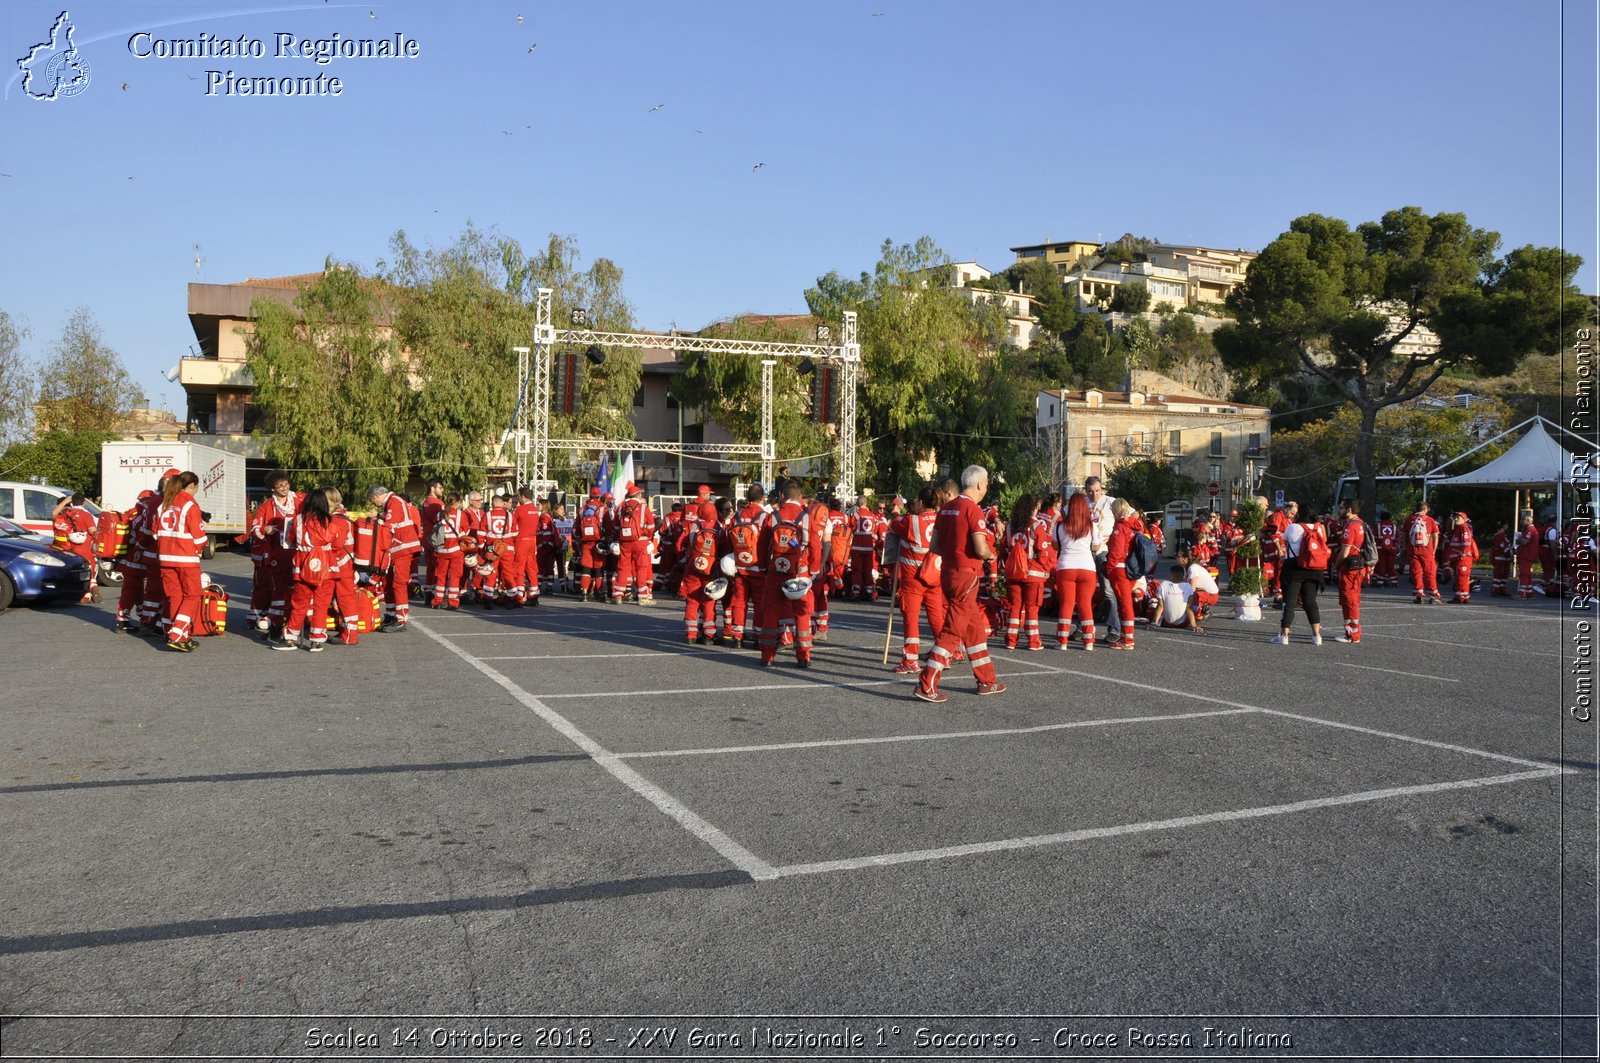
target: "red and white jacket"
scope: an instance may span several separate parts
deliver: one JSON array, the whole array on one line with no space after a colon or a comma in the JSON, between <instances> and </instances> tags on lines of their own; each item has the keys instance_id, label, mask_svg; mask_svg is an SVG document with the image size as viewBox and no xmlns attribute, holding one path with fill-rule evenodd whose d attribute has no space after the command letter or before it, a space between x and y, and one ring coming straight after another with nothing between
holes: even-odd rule
<instances>
[{"instance_id":1,"label":"red and white jacket","mask_svg":"<svg viewBox=\"0 0 1600 1063\"><path fill-rule=\"evenodd\" d=\"M95 519L86 509L69 505L61 510L53 519L54 543L57 549L93 558L93 548L90 542L95 525Z\"/></svg>"},{"instance_id":2,"label":"red and white jacket","mask_svg":"<svg viewBox=\"0 0 1600 1063\"><path fill-rule=\"evenodd\" d=\"M281 504L275 496L270 496L260 503L251 518L250 538L252 559L258 561L266 560L275 552L283 552L284 525L298 514L305 495L293 492L287 504Z\"/></svg>"},{"instance_id":3,"label":"red and white jacket","mask_svg":"<svg viewBox=\"0 0 1600 1063\"><path fill-rule=\"evenodd\" d=\"M641 498L626 498L618 507L615 520L616 538L622 543L647 542L655 535L656 527L655 514Z\"/></svg>"},{"instance_id":4,"label":"red and white jacket","mask_svg":"<svg viewBox=\"0 0 1600 1063\"><path fill-rule=\"evenodd\" d=\"M155 525L155 537L160 567L187 566L199 566L203 549L208 539L203 529L199 505L188 490L181 490L174 497L170 505L161 505L158 510Z\"/></svg>"},{"instance_id":5,"label":"red and white jacket","mask_svg":"<svg viewBox=\"0 0 1600 1063\"><path fill-rule=\"evenodd\" d=\"M548 547L554 545L553 538L554 530L552 520L548 514L543 513L538 503L530 501L518 504L511 512L515 538L519 550L531 550L541 546Z\"/></svg>"},{"instance_id":6,"label":"red and white jacket","mask_svg":"<svg viewBox=\"0 0 1600 1063\"><path fill-rule=\"evenodd\" d=\"M492 548L497 557L510 557L515 551L516 526L513 516L513 511L503 508L491 508L485 512L477 535L482 549L487 550Z\"/></svg>"},{"instance_id":7,"label":"red and white jacket","mask_svg":"<svg viewBox=\"0 0 1600 1063\"><path fill-rule=\"evenodd\" d=\"M348 569L352 571L356 565L355 555L356 535L354 524L344 512L332 514L330 522L333 530L331 544L332 562L329 575L337 576L342 574Z\"/></svg>"},{"instance_id":8,"label":"red and white jacket","mask_svg":"<svg viewBox=\"0 0 1600 1063\"><path fill-rule=\"evenodd\" d=\"M344 530L338 527L338 518L332 518L328 521L312 520L309 514L302 512L285 525L282 542L283 547L292 551L294 577L306 583L320 583L334 572L336 539L342 551Z\"/></svg>"},{"instance_id":9,"label":"red and white jacket","mask_svg":"<svg viewBox=\"0 0 1600 1063\"><path fill-rule=\"evenodd\" d=\"M434 527L443 529L443 544L432 549L435 556L458 554L462 551L461 539L467 534L464 528L464 510L448 508L442 511Z\"/></svg>"},{"instance_id":10,"label":"red and white jacket","mask_svg":"<svg viewBox=\"0 0 1600 1063\"><path fill-rule=\"evenodd\" d=\"M853 521L851 548L852 555L875 554L881 543L882 538L877 515L867 510L863 509L858 511Z\"/></svg>"},{"instance_id":11,"label":"red and white jacket","mask_svg":"<svg viewBox=\"0 0 1600 1063\"><path fill-rule=\"evenodd\" d=\"M399 495L391 493L385 499L378 512L375 549L379 557L386 558L421 550L419 521L420 514L413 514L414 507L410 507Z\"/></svg>"},{"instance_id":12,"label":"red and white jacket","mask_svg":"<svg viewBox=\"0 0 1600 1063\"><path fill-rule=\"evenodd\" d=\"M928 554L933 529L937 516L937 510L926 509L919 513L903 515L894 522L893 529L898 541L898 566L897 583L903 587L912 587L919 571Z\"/></svg>"}]
</instances>

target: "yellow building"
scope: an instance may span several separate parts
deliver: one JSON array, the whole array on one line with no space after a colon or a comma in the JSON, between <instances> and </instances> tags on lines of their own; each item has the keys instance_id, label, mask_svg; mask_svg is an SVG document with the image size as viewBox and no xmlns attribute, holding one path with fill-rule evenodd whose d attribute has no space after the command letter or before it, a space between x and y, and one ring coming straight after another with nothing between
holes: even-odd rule
<instances>
[{"instance_id":1,"label":"yellow building","mask_svg":"<svg viewBox=\"0 0 1600 1063\"><path fill-rule=\"evenodd\" d=\"M1267 466L1270 441L1270 411L1264 407L1201 396L1159 374L1135 370L1125 390L1045 390L1036 395L1036 426L1039 442L1051 456L1052 482L1066 491L1077 490L1088 476L1108 476L1121 464L1142 460L1163 462L1199 485L1195 494L1187 499L1135 499L1145 507L1161 507L1173 502L1188 502L1202 509L1212 504L1207 485L1219 485L1218 507L1234 504L1240 498L1253 493Z\"/></svg>"},{"instance_id":2,"label":"yellow building","mask_svg":"<svg viewBox=\"0 0 1600 1063\"><path fill-rule=\"evenodd\" d=\"M1065 275L1083 261L1098 259L1102 244L1098 241L1086 241L1076 240L1057 243L1047 242L1040 244L1019 246L1010 248L1016 256L1018 264L1042 259L1055 268L1058 274Z\"/></svg>"}]
</instances>

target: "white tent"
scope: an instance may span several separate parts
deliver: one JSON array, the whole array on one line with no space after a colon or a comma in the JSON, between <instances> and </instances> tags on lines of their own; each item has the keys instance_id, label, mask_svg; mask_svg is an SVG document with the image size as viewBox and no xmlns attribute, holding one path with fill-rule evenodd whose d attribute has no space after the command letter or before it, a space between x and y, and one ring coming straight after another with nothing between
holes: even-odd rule
<instances>
[{"instance_id":1,"label":"white tent","mask_svg":"<svg viewBox=\"0 0 1600 1063\"><path fill-rule=\"evenodd\" d=\"M1456 476L1440 476L1440 471L1461 458L1447 462L1425 475L1429 486L1470 486L1531 488L1578 483L1586 489L1596 480L1593 452L1595 445L1589 442L1589 452L1575 454L1562 447L1544 428L1549 423L1559 431L1566 430L1536 415L1501 436L1528 425L1528 430L1511 448L1482 467Z\"/></svg>"},{"instance_id":2,"label":"white tent","mask_svg":"<svg viewBox=\"0 0 1600 1063\"><path fill-rule=\"evenodd\" d=\"M1512 528L1517 526L1517 513L1522 504L1522 489L1556 488L1556 518L1559 525L1565 525L1561 486L1573 487L1590 493L1589 513L1595 513L1600 502L1600 445L1570 431L1542 416L1536 415L1430 471L1424 478L1424 499L1434 486L1465 486L1515 488L1517 492L1513 503ZM1441 475L1444 469L1487 445L1524 428L1529 429L1510 449L1480 468L1455 476ZM1546 431L1546 425L1584 444L1577 452L1570 452Z\"/></svg>"}]
</instances>

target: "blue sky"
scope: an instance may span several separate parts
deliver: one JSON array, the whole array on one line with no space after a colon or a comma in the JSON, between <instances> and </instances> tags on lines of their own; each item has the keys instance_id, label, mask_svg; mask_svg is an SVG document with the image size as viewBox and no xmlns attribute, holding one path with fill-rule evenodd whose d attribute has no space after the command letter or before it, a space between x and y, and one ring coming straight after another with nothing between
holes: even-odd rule
<instances>
[{"instance_id":1,"label":"blue sky","mask_svg":"<svg viewBox=\"0 0 1600 1063\"><path fill-rule=\"evenodd\" d=\"M182 413L182 390L159 377L192 343L185 302L199 242L202 281L217 283L318 270L328 255L371 267L399 228L416 243L448 244L469 219L538 247L551 232L573 235L585 256L616 260L641 327L695 327L737 313L803 311L803 290L825 271L870 269L882 240L932 235L951 256L1003 268L1014 244L1137 233L1171 241L1259 249L1306 211L1365 221L1401 205L1462 212L1512 245L1561 243L1585 258L1581 287L1596 290L1596 5L1578 0L1261 3L1097 5L1024 0L997 7L943 0L810 0L804 3L496 0L456 4L97 3L68 7L92 81L79 95L44 104L22 94L15 61L46 36L62 5L9 1L0 17L7 94L0 111L0 307L32 328L29 350L41 356L74 306L88 306L146 394ZM271 55L278 31L302 37L407 35L421 50L416 59L339 59L326 66ZM141 29L163 39L201 34L262 39L266 59L137 59L127 39ZM210 69L250 76L339 76L342 96L286 99L204 95Z\"/></svg>"}]
</instances>

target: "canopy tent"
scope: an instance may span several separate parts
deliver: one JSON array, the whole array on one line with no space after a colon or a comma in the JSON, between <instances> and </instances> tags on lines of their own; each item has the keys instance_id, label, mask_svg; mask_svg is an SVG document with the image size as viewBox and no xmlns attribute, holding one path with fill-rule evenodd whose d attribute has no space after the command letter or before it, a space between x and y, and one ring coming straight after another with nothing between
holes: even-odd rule
<instances>
[{"instance_id":1,"label":"canopy tent","mask_svg":"<svg viewBox=\"0 0 1600 1063\"><path fill-rule=\"evenodd\" d=\"M1440 476L1441 470L1474 452L1477 448L1425 474L1428 486L1466 486L1531 488L1578 484L1585 488L1591 487L1596 477L1592 458L1570 452L1545 430L1546 423L1563 432L1567 431L1540 416L1536 416L1497 436L1497 440L1528 425L1528 430L1511 448L1480 468L1456 476ZM1597 447L1585 440L1591 454Z\"/></svg>"},{"instance_id":2,"label":"canopy tent","mask_svg":"<svg viewBox=\"0 0 1600 1063\"><path fill-rule=\"evenodd\" d=\"M1511 526L1516 527L1524 489L1556 488L1556 523L1565 526L1561 487L1574 487L1590 494L1589 513L1593 515L1600 500L1600 445L1570 431L1542 416L1536 415L1424 474L1424 500L1429 489L1436 486L1495 487L1516 489ZM1480 468L1458 475L1441 475L1444 469L1494 442L1524 428L1528 430L1511 448ZM1546 425L1584 444L1577 453L1569 451L1546 431Z\"/></svg>"}]
</instances>

